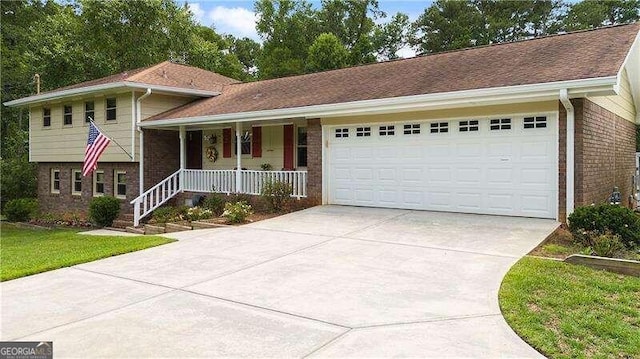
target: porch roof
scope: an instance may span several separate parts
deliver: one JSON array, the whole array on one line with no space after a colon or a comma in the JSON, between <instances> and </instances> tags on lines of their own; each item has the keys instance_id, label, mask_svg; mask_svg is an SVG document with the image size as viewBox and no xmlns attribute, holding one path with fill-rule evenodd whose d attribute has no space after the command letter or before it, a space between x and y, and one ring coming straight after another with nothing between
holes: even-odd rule
<instances>
[{"instance_id":1,"label":"porch roof","mask_svg":"<svg viewBox=\"0 0 640 359\"><path fill-rule=\"evenodd\" d=\"M345 104L345 109L357 110L359 103L363 109L386 102L391 103L414 100L425 101L464 99L468 107L469 99L500 95L507 101L518 93L523 97L536 93L539 99L553 95L557 99L558 89L569 88L569 93L575 97L586 94L612 95L620 71L640 29L640 23L577 32L502 44L491 45L323 72L262 81L225 85L220 96L195 101L144 120L142 126L147 127L205 121L224 121L262 118L267 119L285 115L307 117L322 114L324 110L335 109L336 105Z\"/></svg>"}]
</instances>

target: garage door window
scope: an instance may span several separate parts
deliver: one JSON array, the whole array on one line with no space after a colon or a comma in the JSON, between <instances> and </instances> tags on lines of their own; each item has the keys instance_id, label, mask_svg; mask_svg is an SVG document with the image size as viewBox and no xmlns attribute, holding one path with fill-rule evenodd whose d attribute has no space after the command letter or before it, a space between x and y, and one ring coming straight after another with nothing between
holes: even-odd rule
<instances>
[{"instance_id":1,"label":"garage door window","mask_svg":"<svg viewBox=\"0 0 640 359\"><path fill-rule=\"evenodd\" d=\"M459 131L462 132L469 132L478 131L479 129L479 121L477 120L472 120L468 121L460 121L459 124Z\"/></svg>"},{"instance_id":2,"label":"garage door window","mask_svg":"<svg viewBox=\"0 0 640 359\"><path fill-rule=\"evenodd\" d=\"M405 125L404 126L404 134L407 135L416 134L420 134L420 124L407 124Z\"/></svg>"},{"instance_id":3,"label":"garage door window","mask_svg":"<svg viewBox=\"0 0 640 359\"><path fill-rule=\"evenodd\" d=\"M505 119L492 119L490 122L490 128L492 131L495 130L510 130L511 128L511 119L507 118Z\"/></svg>"},{"instance_id":4,"label":"garage door window","mask_svg":"<svg viewBox=\"0 0 640 359\"><path fill-rule=\"evenodd\" d=\"M338 138L345 138L349 137L349 129L347 128L337 128L339 129L335 129L335 137Z\"/></svg>"},{"instance_id":5,"label":"garage door window","mask_svg":"<svg viewBox=\"0 0 640 359\"><path fill-rule=\"evenodd\" d=\"M379 135L382 136L391 136L395 135L395 126L391 125L392 126L380 126L379 129Z\"/></svg>"},{"instance_id":6,"label":"garage door window","mask_svg":"<svg viewBox=\"0 0 640 359\"><path fill-rule=\"evenodd\" d=\"M524 129L542 128L546 128L547 126L547 120L546 116L538 116L536 117L525 117L524 120Z\"/></svg>"},{"instance_id":7,"label":"garage door window","mask_svg":"<svg viewBox=\"0 0 640 359\"><path fill-rule=\"evenodd\" d=\"M359 127L357 128L356 129L356 137L369 137L371 134L371 128L369 127Z\"/></svg>"},{"instance_id":8,"label":"garage door window","mask_svg":"<svg viewBox=\"0 0 640 359\"><path fill-rule=\"evenodd\" d=\"M433 133L448 133L448 123L446 122L441 122L437 123L431 123L430 126L430 132Z\"/></svg>"}]
</instances>

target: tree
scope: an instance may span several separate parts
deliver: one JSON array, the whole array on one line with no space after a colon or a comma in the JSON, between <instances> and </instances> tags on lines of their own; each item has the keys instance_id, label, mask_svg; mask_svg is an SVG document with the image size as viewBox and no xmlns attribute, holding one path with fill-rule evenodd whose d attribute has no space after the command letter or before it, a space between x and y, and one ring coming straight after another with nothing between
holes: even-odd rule
<instances>
[{"instance_id":1,"label":"tree","mask_svg":"<svg viewBox=\"0 0 640 359\"><path fill-rule=\"evenodd\" d=\"M481 14L477 8L467 1L447 0L436 0L412 25L413 35L410 42L417 51L424 53L432 53L474 46L477 44L484 30L484 22Z\"/></svg>"},{"instance_id":2,"label":"tree","mask_svg":"<svg viewBox=\"0 0 640 359\"><path fill-rule=\"evenodd\" d=\"M400 13L396 13L389 22L382 24L376 25L373 35L373 45L376 50L377 56L379 60L385 60L396 59L399 57L397 54L399 50L406 46L409 40L410 32L410 25L409 18L406 14Z\"/></svg>"},{"instance_id":3,"label":"tree","mask_svg":"<svg viewBox=\"0 0 640 359\"><path fill-rule=\"evenodd\" d=\"M242 65L246 74L249 76L248 79L254 78L257 74L257 59L261 56L262 48L260 44L253 40L247 37L241 38L235 38L232 36L228 35L228 39L231 43L230 51L236 56Z\"/></svg>"},{"instance_id":4,"label":"tree","mask_svg":"<svg viewBox=\"0 0 640 359\"><path fill-rule=\"evenodd\" d=\"M640 20L640 0L585 0L571 5L564 21L564 30L569 31L592 28L608 25L622 24Z\"/></svg>"},{"instance_id":5,"label":"tree","mask_svg":"<svg viewBox=\"0 0 640 359\"><path fill-rule=\"evenodd\" d=\"M306 65L308 72L314 72L335 69L346 67L348 63L349 53L347 50L337 37L333 34L328 33L324 33L319 35L310 47Z\"/></svg>"}]
</instances>

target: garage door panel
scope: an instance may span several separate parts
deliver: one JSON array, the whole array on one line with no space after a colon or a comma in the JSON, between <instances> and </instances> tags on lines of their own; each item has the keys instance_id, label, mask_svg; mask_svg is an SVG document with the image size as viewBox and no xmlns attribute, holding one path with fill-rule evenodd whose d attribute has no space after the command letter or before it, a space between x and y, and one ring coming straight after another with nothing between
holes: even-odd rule
<instances>
[{"instance_id":1,"label":"garage door panel","mask_svg":"<svg viewBox=\"0 0 640 359\"><path fill-rule=\"evenodd\" d=\"M459 132L457 123L449 121L449 133L431 133L429 123L423 123L420 134L403 135L403 124L396 124L396 134L392 136L380 136L377 127L373 125L370 137L329 138L328 176L329 202L339 204L415 209L555 218L557 197L557 138L553 135L557 129L556 121L548 120L548 127L534 130L524 129L522 119L514 116L511 130L489 131L487 121L480 121L480 131Z\"/></svg>"}]
</instances>

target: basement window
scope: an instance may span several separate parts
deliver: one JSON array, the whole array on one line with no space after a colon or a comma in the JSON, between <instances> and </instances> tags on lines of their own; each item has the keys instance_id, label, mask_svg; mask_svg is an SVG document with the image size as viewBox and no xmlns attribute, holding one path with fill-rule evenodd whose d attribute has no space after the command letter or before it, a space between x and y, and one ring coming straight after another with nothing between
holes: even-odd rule
<instances>
[{"instance_id":1,"label":"basement window","mask_svg":"<svg viewBox=\"0 0 640 359\"><path fill-rule=\"evenodd\" d=\"M50 192L52 193L59 194L60 192L60 170L58 169L51 169L51 177Z\"/></svg>"},{"instance_id":2,"label":"basement window","mask_svg":"<svg viewBox=\"0 0 640 359\"><path fill-rule=\"evenodd\" d=\"M420 134L420 124L405 124L403 128L403 133L406 135L416 134Z\"/></svg>"},{"instance_id":3,"label":"basement window","mask_svg":"<svg viewBox=\"0 0 640 359\"><path fill-rule=\"evenodd\" d=\"M510 130L511 128L511 119L507 118L503 119L494 119L490 120L490 130Z\"/></svg>"},{"instance_id":4,"label":"basement window","mask_svg":"<svg viewBox=\"0 0 640 359\"><path fill-rule=\"evenodd\" d=\"M339 128L335 129L335 137L338 138L345 138L349 137L349 129L347 128Z\"/></svg>"},{"instance_id":5,"label":"basement window","mask_svg":"<svg viewBox=\"0 0 640 359\"><path fill-rule=\"evenodd\" d=\"M126 171L123 171L117 170L115 171L114 172L114 182L115 196L120 199L126 199L127 192Z\"/></svg>"},{"instance_id":6,"label":"basement window","mask_svg":"<svg viewBox=\"0 0 640 359\"><path fill-rule=\"evenodd\" d=\"M448 131L448 122L439 122L437 123L431 123L430 126L430 133L447 133Z\"/></svg>"},{"instance_id":7,"label":"basement window","mask_svg":"<svg viewBox=\"0 0 640 359\"><path fill-rule=\"evenodd\" d=\"M395 135L395 126L391 125L387 126L379 126L379 135L382 136L391 136Z\"/></svg>"},{"instance_id":8,"label":"basement window","mask_svg":"<svg viewBox=\"0 0 640 359\"><path fill-rule=\"evenodd\" d=\"M460 121L459 124L459 132L468 132L479 131L479 121L477 120L470 120L466 121Z\"/></svg>"},{"instance_id":9,"label":"basement window","mask_svg":"<svg viewBox=\"0 0 640 359\"><path fill-rule=\"evenodd\" d=\"M105 176L104 172L105 171L99 170L93 172L93 193L94 197L104 196L105 194Z\"/></svg>"},{"instance_id":10,"label":"basement window","mask_svg":"<svg viewBox=\"0 0 640 359\"><path fill-rule=\"evenodd\" d=\"M524 120L524 129L542 128L546 128L547 126L547 117L545 116L538 116L536 117L525 117Z\"/></svg>"},{"instance_id":11,"label":"basement window","mask_svg":"<svg viewBox=\"0 0 640 359\"><path fill-rule=\"evenodd\" d=\"M357 128L356 129L356 137L369 137L371 134L371 128L369 127L359 127Z\"/></svg>"},{"instance_id":12,"label":"basement window","mask_svg":"<svg viewBox=\"0 0 640 359\"><path fill-rule=\"evenodd\" d=\"M71 181L72 195L74 195L78 196L82 195L82 172L79 170L72 170L71 173Z\"/></svg>"}]
</instances>

